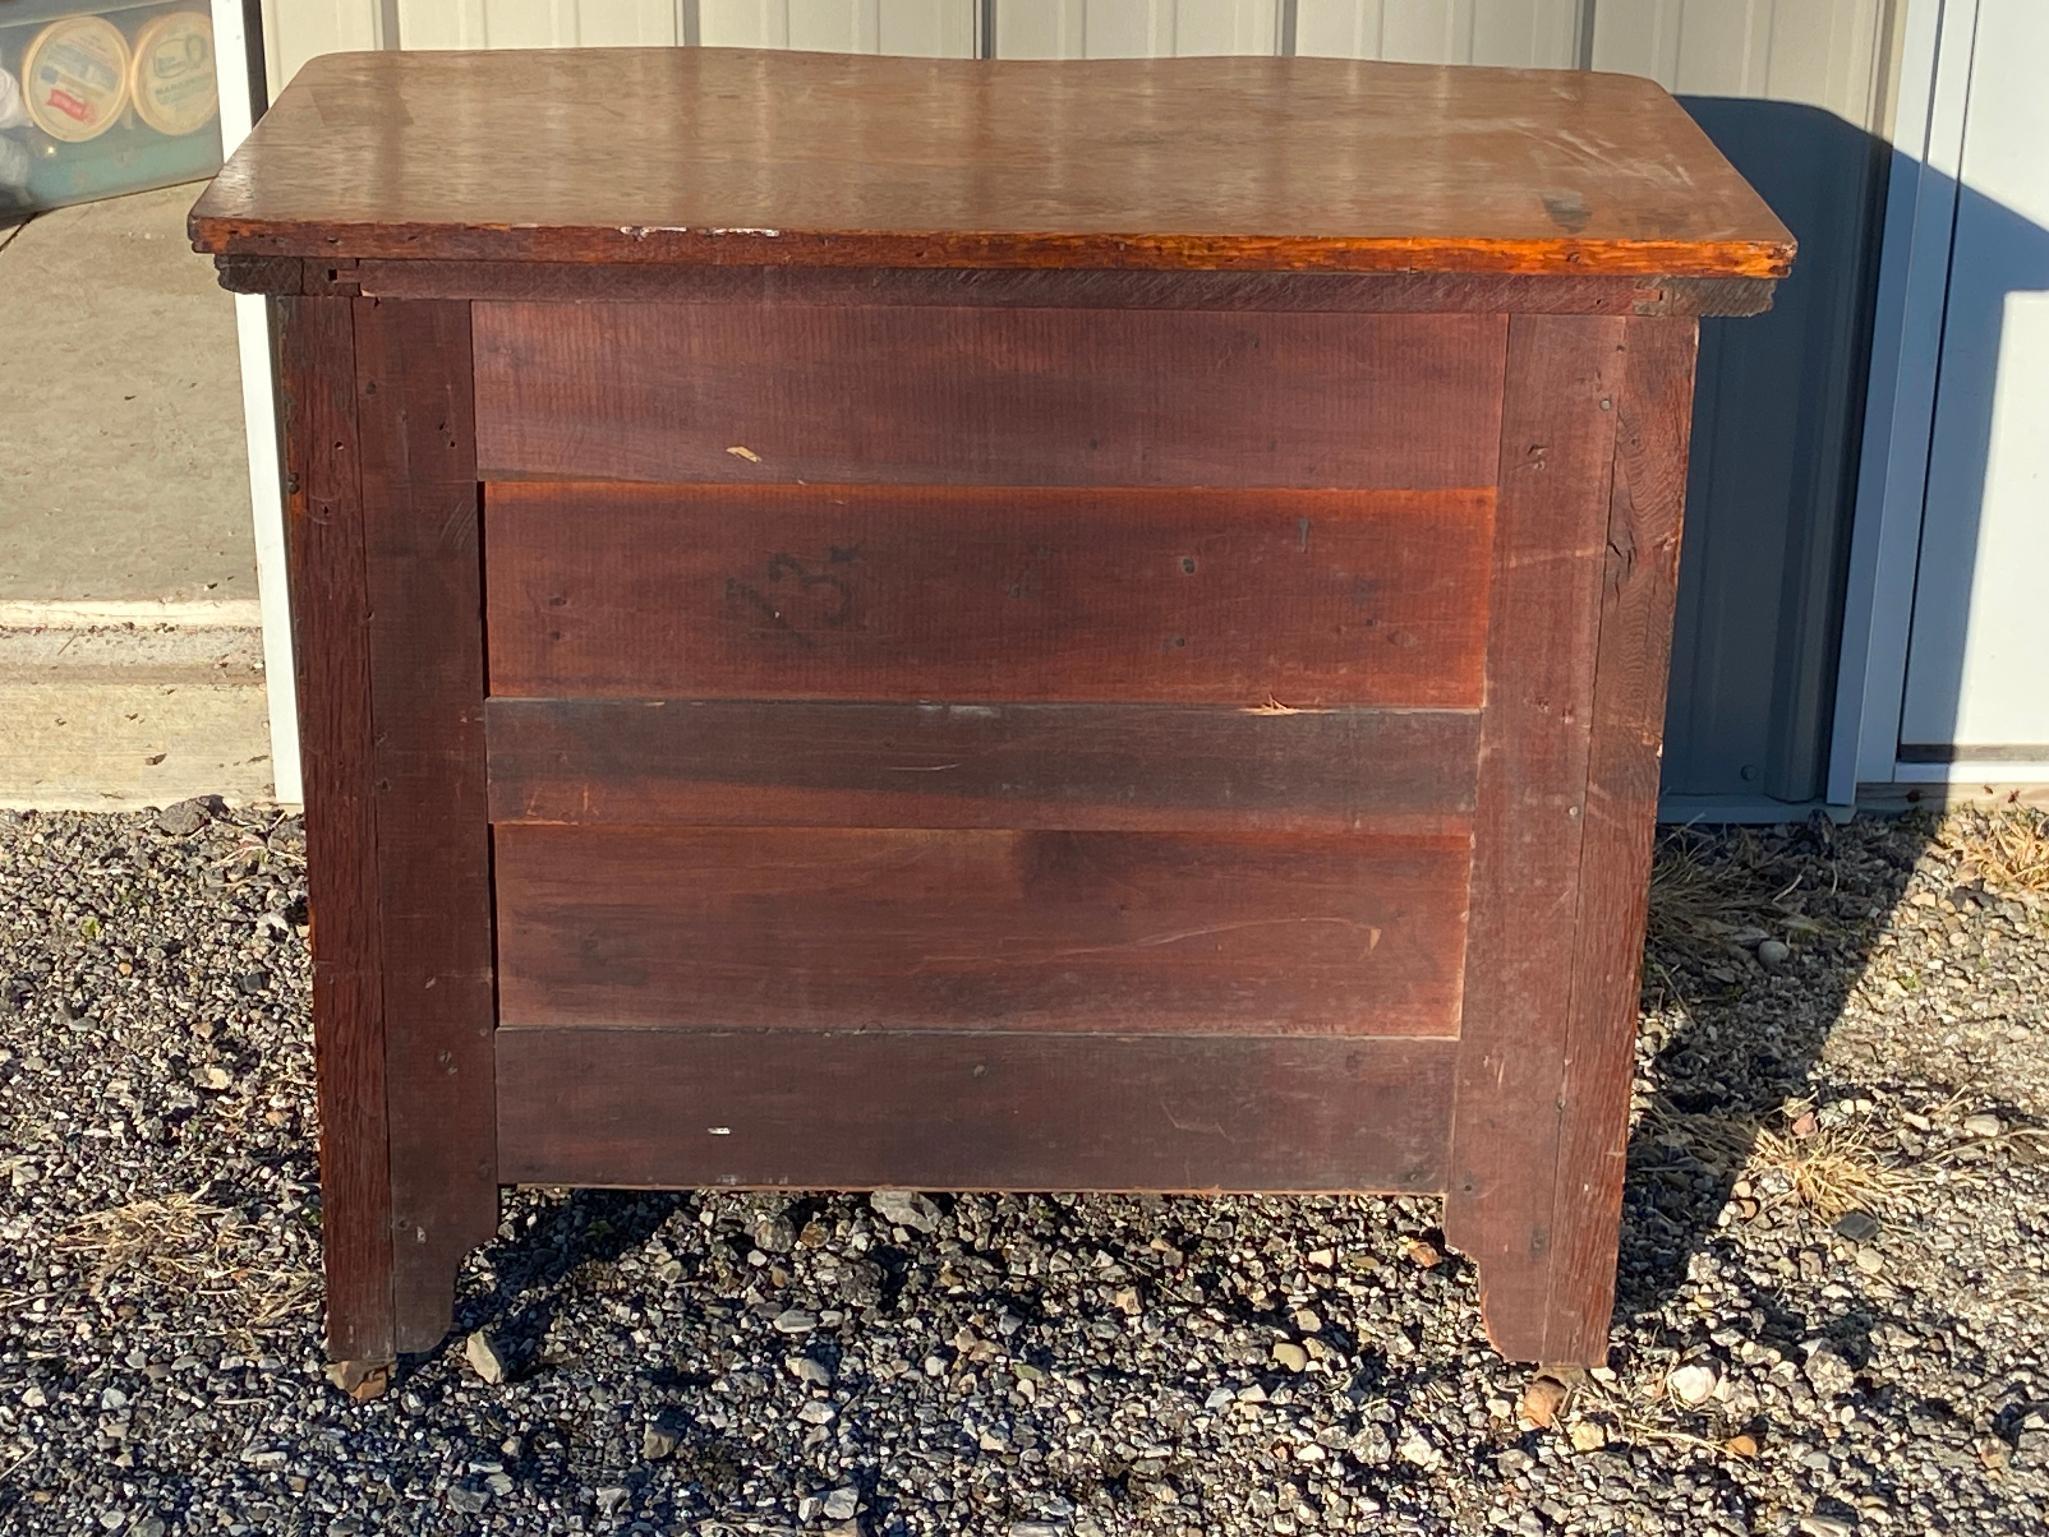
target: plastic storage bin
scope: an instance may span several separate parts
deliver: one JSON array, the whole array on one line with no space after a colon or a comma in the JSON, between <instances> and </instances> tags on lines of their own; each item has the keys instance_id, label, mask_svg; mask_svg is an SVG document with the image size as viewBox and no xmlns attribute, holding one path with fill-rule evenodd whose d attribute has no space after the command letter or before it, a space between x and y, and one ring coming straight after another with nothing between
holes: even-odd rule
<instances>
[{"instance_id":1,"label":"plastic storage bin","mask_svg":"<svg viewBox=\"0 0 2049 1537\"><path fill-rule=\"evenodd\" d=\"M205 0L133 0L82 7L75 0L0 0L0 218L205 177L217 169L222 158L212 28Z\"/></svg>"}]
</instances>

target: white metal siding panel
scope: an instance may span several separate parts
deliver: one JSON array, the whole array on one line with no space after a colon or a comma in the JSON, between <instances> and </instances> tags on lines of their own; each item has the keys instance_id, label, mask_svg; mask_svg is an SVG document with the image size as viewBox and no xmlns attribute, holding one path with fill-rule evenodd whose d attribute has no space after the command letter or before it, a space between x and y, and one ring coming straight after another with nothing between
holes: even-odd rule
<instances>
[{"instance_id":1,"label":"white metal siding panel","mask_svg":"<svg viewBox=\"0 0 2049 1537\"><path fill-rule=\"evenodd\" d=\"M682 0L696 9L695 41L711 46L742 46L925 56L972 56L975 50L976 0Z\"/></svg>"},{"instance_id":2,"label":"white metal siding panel","mask_svg":"<svg viewBox=\"0 0 2049 1537\"><path fill-rule=\"evenodd\" d=\"M2049 308L2049 193L2042 148L2049 143L2049 95L2043 91L2039 63L2049 46L2049 7L2011 0L1979 6L1962 151L1900 740L1909 745L2040 750L2049 745L2049 606L2043 601L2049 557Z\"/></svg>"},{"instance_id":3,"label":"white metal siding panel","mask_svg":"<svg viewBox=\"0 0 2049 1537\"><path fill-rule=\"evenodd\" d=\"M1579 59L1582 0L1298 0L1295 35L1297 54L1422 62L1558 68L1573 67Z\"/></svg>"},{"instance_id":4,"label":"white metal siding panel","mask_svg":"<svg viewBox=\"0 0 2049 1537\"><path fill-rule=\"evenodd\" d=\"M325 52L380 48L510 48L588 46L671 46L687 43L971 58L977 50L978 0L263 0L269 91L274 97L306 59ZM1199 9L1231 8L1238 0L1182 0ZM1270 14L1279 0L1257 0Z\"/></svg>"},{"instance_id":5,"label":"white metal siding panel","mask_svg":"<svg viewBox=\"0 0 2049 1537\"><path fill-rule=\"evenodd\" d=\"M1595 0L1590 62L1594 68L1649 76L1676 93L1780 100L1823 107L1862 127L1875 127L1882 95L1886 0Z\"/></svg>"},{"instance_id":6,"label":"white metal siding panel","mask_svg":"<svg viewBox=\"0 0 2049 1537\"><path fill-rule=\"evenodd\" d=\"M398 46L409 48L505 48L573 46L672 45L679 41L677 0L397 0Z\"/></svg>"},{"instance_id":7,"label":"white metal siding panel","mask_svg":"<svg viewBox=\"0 0 2049 1537\"><path fill-rule=\"evenodd\" d=\"M975 0L877 0L879 7L877 27L879 51L888 54L971 58L977 55L979 8Z\"/></svg>"},{"instance_id":8,"label":"white metal siding panel","mask_svg":"<svg viewBox=\"0 0 2049 1537\"><path fill-rule=\"evenodd\" d=\"M262 0L266 78L269 97L273 100L307 59L331 52L375 49L389 46L384 35L383 14L377 0Z\"/></svg>"},{"instance_id":9,"label":"white metal siding panel","mask_svg":"<svg viewBox=\"0 0 2049 1537\"><path fill-rule=\"evenodd\" d=\"M1012 58L1095 58L1227 54L1274 54L1280 50L1282 10L1280 0L994 0L994 56Z\"/></svg>"}]
</instances>

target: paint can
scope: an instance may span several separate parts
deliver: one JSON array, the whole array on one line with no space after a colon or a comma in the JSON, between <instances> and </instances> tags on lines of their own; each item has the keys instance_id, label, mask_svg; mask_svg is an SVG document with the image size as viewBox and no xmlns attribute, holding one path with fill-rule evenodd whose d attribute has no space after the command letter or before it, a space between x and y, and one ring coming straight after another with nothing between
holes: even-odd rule
<instances>
[{"instance_id":1,"label":"paint can","mask_svg":"<svg viewBox=\"0 0 2049 1537\"><path fill-rule=\"evenodd\" d=\"M59 20L48 25L29 43L22 56L21 79L27 113L32 123L52 138L69 144L90 141L113 127L129 104L129 45L120 30L102 17L83 15Z\"/></svg>"},{"instance_id":2,"label":"paint can","mask_svg":"<svg viewBox=\"0 0 2049 1537\"><path fill-rule=\"evenodd\" d=\"M196 11L180 11L157 16L144 25L133 38L130 89L136 115L145 125L167 136L183 136L197 131L213 121L219 111L211 19Z\"/></svg>"}]
</instances>

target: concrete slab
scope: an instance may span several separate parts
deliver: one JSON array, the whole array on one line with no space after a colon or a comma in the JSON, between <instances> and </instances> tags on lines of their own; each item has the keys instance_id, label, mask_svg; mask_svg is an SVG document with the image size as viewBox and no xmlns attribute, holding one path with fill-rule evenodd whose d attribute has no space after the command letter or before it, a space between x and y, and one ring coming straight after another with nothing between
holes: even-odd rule
<instances>
[{"instance_id":1,"label":"concrete slab","mask_svg":"<svg viewBox=\"0 0 2049 1537\"><path fill-rule=\"evenodd\" d=\"M256 591L232 301L216 284L212 262L191 252L182 227L197 185L165 189L39 215L0 241L0 603L253 603Z\"/></svg>"},{"instance_id":2,"label":"concrete slab","mask_svg":"<svg viewBox=\"0 0 2049 1537\"><path fill-rule=\"evenodd\" d=\"M101 630L0 631L0 807L104 810L164 805L193 795L218 794L234 803L265 799L271 792L260 631L249 629L127 626Z\"/></svg>"}]
</instances>

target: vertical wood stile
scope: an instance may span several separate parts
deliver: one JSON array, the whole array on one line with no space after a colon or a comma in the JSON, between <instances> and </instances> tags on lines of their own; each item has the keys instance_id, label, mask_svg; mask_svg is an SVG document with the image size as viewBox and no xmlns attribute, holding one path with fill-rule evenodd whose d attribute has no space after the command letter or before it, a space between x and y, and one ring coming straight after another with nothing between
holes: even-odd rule
<instances>
[{"instance_id":1,"label":"vertical wood stile","mask_svg":"<svg viewBox=\"0 0 2049 1537\"><path fill-rule=\"evenodd\" d=\"M327 1282L327 1349L337 1362L387 1362L393 1358L392 1256L376 817L373 798L371 668L358 466L354 344L349 300L299 297L281 300L280 375L286 428L287 540L304 768L324 1250Z\"/></svg>"},{"instance_id":2,"label":"vertical wood stile","mask_svg":"<svg viewBox=\"0 0 2049 1537\"><path fill-rule=\"evenodd\" d=\"M475 467L469 304L457 302L355 300L356 380L361 437L363 535L376 737L374 758L388 1083L396 1349L431 1350L450 1327L453 1274L467 1248L490 1239L498 1224L493 1053L494 1003L483 729L484 667L478 486Z\"/></svg>"},{"instance_id":3,"label":"vertical wood stile","mask_svg":"<svg viewBox=\"0 0 2049 1537\"><path fill-rule=\"evenodd\" d=\"M1485 704L1482 721L1463 1025L1454 1099L1446 1236L1480 1265L1483 1315L1497 1349L1515 1359L1543 1358L1554 1256L1553 1199L1572 970L1568 962L1576 908L1599 611L1623 319L1514 315L1508 331Z\"/></svg>"},{"instance_id":4,"label":"vertical wood stile","mask_svg":"<svg viewBox=\"0 0 2049 1537\"><path fill-rule=\"evenodd\" d=\"M1572 1012L1567 1024L1553 1223L1554 1276L1543 1360L1597 1360L1603 1355L1613 1304L1640 974L1652 856L1691 418L1697 326L1690 319L1625 321L1623 374L1616 401L1617 420L1573 962Z\"/></svg>"}]
</instances>

